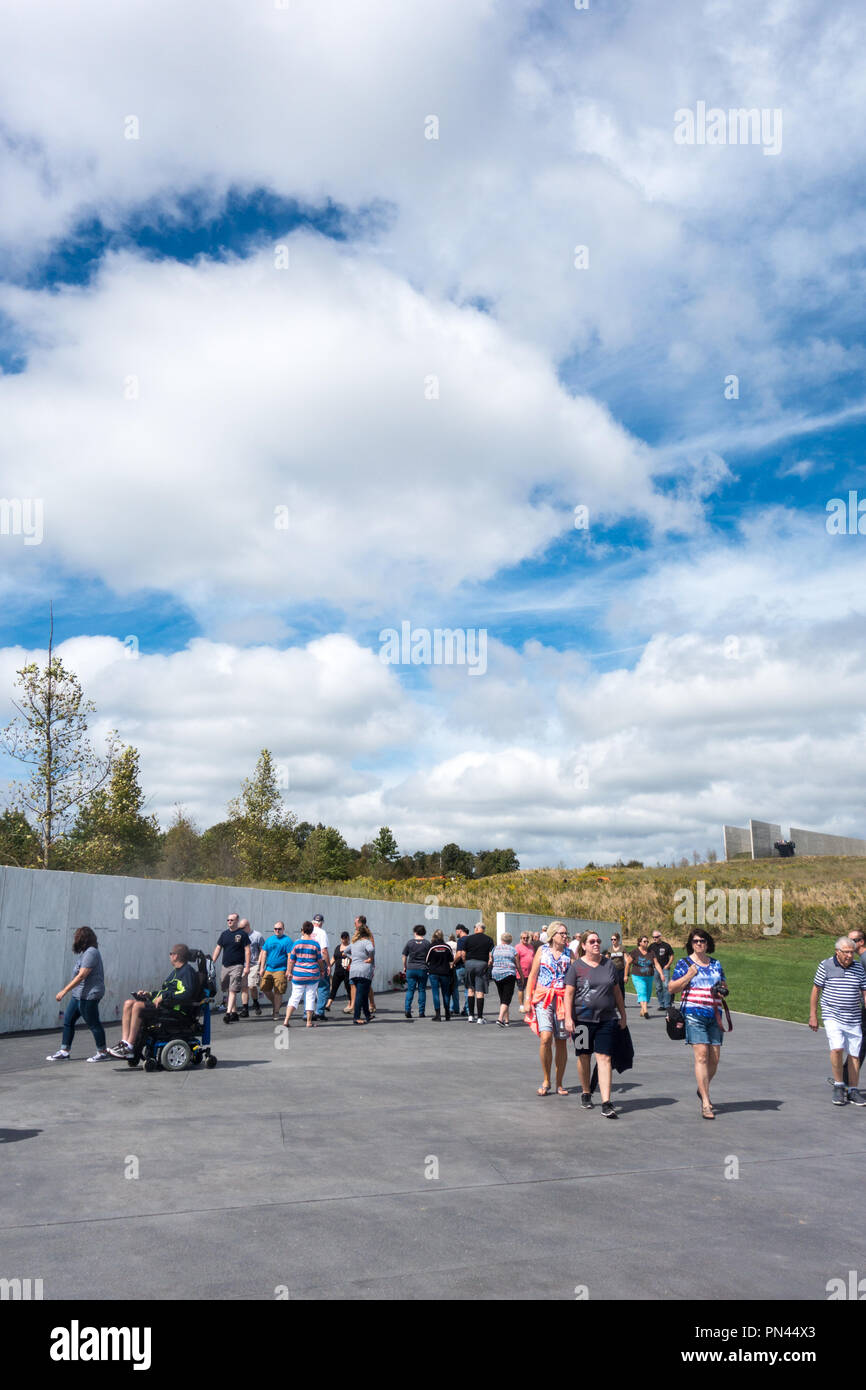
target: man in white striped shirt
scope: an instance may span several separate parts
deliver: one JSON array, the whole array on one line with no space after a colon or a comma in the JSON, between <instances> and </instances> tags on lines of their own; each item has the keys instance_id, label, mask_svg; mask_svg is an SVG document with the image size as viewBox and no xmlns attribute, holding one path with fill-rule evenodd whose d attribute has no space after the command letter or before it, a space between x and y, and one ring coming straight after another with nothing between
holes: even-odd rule
<instances>
[{"instance_id":1,"label":"man in white striped shirt","mask_svg":"<svg viewBox=\"0 0 866 1390\"><path fill-rule=\"evenodd\" d=\"M857 956L854 944L847 936L836 940L834 956L822 961L817 969L811 993L809 1026L814 1032L818 1029L817 1008L820 995L823 1021L829 1044L833 1077L833 1103L840 1106L849 1102L858 1106L866 1106L866 1097L859 1089L859 1055L862 1038L861 1010L866 1001L866 970ZM847 1053L849 1085L846 1089L842 1072Z\"/></svg>"}]
</instances>

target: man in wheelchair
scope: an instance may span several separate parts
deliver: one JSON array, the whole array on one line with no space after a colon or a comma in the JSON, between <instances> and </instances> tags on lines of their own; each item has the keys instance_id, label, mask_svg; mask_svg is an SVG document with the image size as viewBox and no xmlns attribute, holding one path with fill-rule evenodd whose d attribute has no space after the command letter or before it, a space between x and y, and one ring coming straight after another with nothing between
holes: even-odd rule
<instances>
[{"instance_id":1,"label":"man in wheelchair","mask_svg":"<svg viewBox=\"0 0 866 1390\"><path fill-rule=\"evenodd\" d=\"M110 1056L127 1061L135 1055L137 1041L143 1025L156 1021L175 1021L185 1023L195 1019L200 996L200 980L197 972L189 963L189 947L178 943L169 953L173 969L154 997L147 991L138 991L125 1001L123 1010L121 1041L109 1050Z\"/></svg>"}]
</instances>

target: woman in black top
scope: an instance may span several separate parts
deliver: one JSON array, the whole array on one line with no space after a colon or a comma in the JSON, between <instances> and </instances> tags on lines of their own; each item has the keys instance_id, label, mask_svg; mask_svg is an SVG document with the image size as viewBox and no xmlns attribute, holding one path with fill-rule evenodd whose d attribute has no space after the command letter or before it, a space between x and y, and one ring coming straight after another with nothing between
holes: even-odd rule
<instances>
[{"instance_id":1,"label":"woman in black top","mask_svg":"<svg viewBox=\"0 0 866 1390\"><path fill-rule=\"evenodd\" d=\"M349 972L349 966L351 962L350 937L348 932L342 931L340 938L340 944L335 948L329 996L325 1006L326 1012L330 1012L332 1004L341 985L345 987L348 1003L342 1012L347 1013L352 1011L352 996Z\"/></svg>"},{"instance_id":2,"label":"woman in black top","mask_svg":"<svg viewBox=\"0 0 866 1390\"><path fill-rule=\"evenodd\" d=\"M446 1022L451 1020L451 997L453 989L454 959L451 949L444 940L443 932L437 929L432 935L430 948L426 957L426 967L433 994L434 1008L433 1021L441 1021L440 1004L440 990L442 997Z\"/></svg>"}]
</instances>

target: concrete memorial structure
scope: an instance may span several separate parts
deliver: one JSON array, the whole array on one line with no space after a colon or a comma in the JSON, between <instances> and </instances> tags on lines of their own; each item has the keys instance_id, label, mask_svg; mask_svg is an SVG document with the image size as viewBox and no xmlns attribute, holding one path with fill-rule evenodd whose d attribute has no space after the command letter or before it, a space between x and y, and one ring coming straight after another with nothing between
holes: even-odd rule
<instances>
[{"instance_id":1,"label":"concrete memorial structure","mask_svg":"<svg viewBox=\"0 0 866 1390\"><path fill-rule=\"evenodd\" d=\"M725 857L728 861L747 854L752 860L779 857L775 844L784 839L780 825L751 819L747 828L725 825L723 829ZM798 856L857 856L866 857L866 839L834 835L823 832L815 832L792 826L788 838L795 846L794 854Z\"/></svg>"}]
</instances>

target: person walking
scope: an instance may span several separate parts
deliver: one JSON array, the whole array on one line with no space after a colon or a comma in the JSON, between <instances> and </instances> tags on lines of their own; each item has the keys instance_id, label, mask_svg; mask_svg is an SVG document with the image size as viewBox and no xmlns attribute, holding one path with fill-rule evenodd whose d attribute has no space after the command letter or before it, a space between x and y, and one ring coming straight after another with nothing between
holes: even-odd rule
<instances>
[{"instance_id":1,"label":"person walking","mask_svg":"<svg viewBox=\"0 0 866 1390\"><path fill-rule=\"evenodd\" d=\"M568 1092L563 1084L567 1061L564 997L565 991L565 976L573 958L567 947L568 931L564 924L555 922L550 925L550 943L540 948L536 954L527 986L526 996L530 1003L524 1020L539 1037L539 1053L542 1070L542 1085L538 1089L538 1095L545 1096L551 1092L550 1075L555 1045L555 1069L556 1089L558 1096L567 1096Z\"/></svg>"},{"instance_id":2,"label":"person walking","mask_svg":"<svg viewBox=\"0 0 866 1390\"><path fill-rule=\"evenodd\" d=\"M653 929L652 936L649 949L661 971L661 978L655 977L655 984L659 1011L666 1012L670 1005L670 997L669 988L671 965L674 954L674 947L663 938L660 929Z\"/></svg>"},{"instance_id":3,"label":"person walking","mask_svg":"<svg viewBox=\"0 0 866 1390\"><path fill-rule=\"evenodd\" d=\"M498 1027L510 1027L509 1012L517 979L518 966L516 953L510 933L503 933L500 943L495 946L491 958L491 976L496 986L500 1003L499 1008Z\"/></svg>"},{"instance_id":4,"label":"person walking","mask_svg":"<svg viewBox=\"0 0 866 1390\"><path fill-rule=\"evenodd\" d=\"M526 987L530 974L535 956L535 952L531 944L529 931L520 933L520 941L515 950L518 969L517 982L519 1009L524 1014L528 1005L525 997Z\"/></svg>"},{"instance_id":5,"label":"person walking","mask_svg":"<svg viewBox=\"0 0 866 1390\"><path fill-rule=\"evenodd\" d=\"M636 948L625 957L624 985L627 985L630 975L634 977L635 990L639 999L641 1017L649 1018L648 1006L651 1000L654 979L658 976L664 986L664 976L655 958L649 950L649 938L645 935L641 935Z\"/></svg>"},{"instance_id":6,"label":"person walking","mask_svg":"<svg viewBox=\"0 0 866 1390\"><path fill-rule=\"evenodd\" d=\"M356 918L355 930L350 947L350 976L353 987L353 1022L355 1026L363 1026L373 1020L369 1001L375 966L375 948L373 938L365 919ZM363 1010L364 1020L360 1019Z\"/></svg>"},{"instance_id":7,"label":"person walking","mask_svg":"<svg viewBox=\"0 0 866 1390\"><path fill-rule=\"evenodd\" d=\"M329 994L330 981L329 976L331 962L329 951L329 942L327 934L324 929L324 917L320 912L313 915L313 938L320 947L325 965L325 972L319 982L317 990L316 1013L316 1019L320 1022L324 1021L326 1016L325 1007Z\"/></svg>"},{"instance_id":8,"label":"person walking","mask_svg":"<svg viewBox=\"0 0 866 1390\"><path fill-rule=\"evenodd\" d=\"M441 1021L440 995L446 1021L450 1021L454 968L454 955L441 930L437 929L433 932L425 962L426 969L433 995L434 1009L432 1021Z\"/></svg>"},{"instance_id":9,"label":"person walking","mask_svg":"<svg viewBox=\"0 0 866 1390\"><path fill-rule=\"evenodd\" d=\"M455 964L455 975L454 998L452 1002L452 1013L465 1017L469 1017L468 1004L468 995L466 991L466 979L465 958L461 953L463 941L469 936L468 928L463 923L458 923L455 928L455 942L454 946ZM461 1011L459 1001L459 993L461 985L464 990L463 1006Z\"/></svg>"},{"instance_id":10,"label":"person walking","mask_svg":"<svg viewBox=\"0 0 866 1390\"><path fill-rule=\"evenodd\" d=\"M73 938L74 976L56 995L57 1002L62 1002L66 995L70 996L64 1012L63 1028L60 1048L45 1060L54 1062L69 1060L77 1019L82 1018L92 1033L96 1049L95 1053L85 1060L92 1063L109 1060L104 1029L99 1017L99 1002L105 995L104 968L96 934L89 926L77 928Z\"/></svg>"},{"instance_id":11,"label":"person walking","mask_svg":"<svg viewBox=\"0 0 866 1390\"><path fill-rule=\"evenodd\" d=\"M340 942L335 948L329 993L325 1008L326 1014L330 1012L340 986L344 986L348 1002L342 1012L347 1013L352 1011L351 992L351 981L348 967L350 962L350 936L347 931L343 931L340 936Z\"/></svg>"},{"instance_id":12,"label":"person walking","mask_svg":"<svg viewBox=\"0 0 866 1390\"><path fill-rule=\"evenodd\" d=\"M250 947L249 939L245 931L241 930L239 915L235 912L228 915L226 930L220 935L212 957L214 964L222 953L221 987L227 994L226 1012L223 1016L224 1024L237 1023L239 1016L235 1009L237 995L240 990L244 973L249 973Z\"/></svg>"},{"instance_id":13,"label":"person walking","mask_svg":"<svg viewBox=\"0 0 866 1390\"><path fill-rule=\"evenodd\" d=\"M855 960L859 957L861 963L866 970L866 937L862 928L856 927L849 932L849 937L855 948ZM863 1035L859 1055L859 1061L861 1072L866 1055L866 1004L861 1011L861 1031ZM842 1078L847 1088L849 1083L848 1060L846 1056L842 1071ZM833 1076L827 1079L834 1085Z\"/></svg>"},{"instance_id":14,"label":"person walking","mask_svg":"<svg viewBox=\"0 0 866 1390\"><path fill-rule=\"evenodd\" d=\"M262 933L252 929L249 920L241 919L239 926L248 936L250 948L249 966L242 976L241 983L241 998L242 1004L239 1014L239 1018L249 1018L250 1002L257 1017L262 1012L258 1002L259 964L261 949L265 941Z\"/></svg>"},{"instance_id":15,"label":"person walking","mask_svg":"<svg viewBox=\"0 0 866 1390\"><path fill-rule=\"evenodd\" d=\"M715 1002L716 995L722 986L727 993L724 969L713 954L715 947L714 939L705 929L695 927L689 934L685 946L687 954L677 962L670 984L670 994L682 991L681 1009L686 1021L685 1043L692 1045L697 1092L701 1102L703 1119L714 1120L716 1115L710 1099L709 1088L718 1068L723 1037Z\"/></svg>"},{"instance_id":16,"label":"person walking","mask_svg":"<svg viewBox=\"0 0 866 1390\"><path fill-rule=\"evenodd\" d=\"M272 1006L272 1016L274 1020L279 1018L284 996L287 990L287 961L294 942L285 934L285 927L283 921L277 921L274 926L273 934L265 940L262 949L262 957L264 968L260 978L262 991Z\"/></svg>"},{"instance_id":17,"label":"person walking","mask_svg":"<svg viewBox=\"0 0 866 1390\"><path fill-rule=\"evenodd\" d=\"M319 985L325 966L325 957L320 946L313 936L314 927L312 921L303 921L301 936L293 945L288 958L288 982L293 986L284 1022L284 1027L289 1027L293 1012L303 997L306 1013L306 1028L318 1026L315 1016Z\"/></svg>"},{"instance_id":18,"label":"person walking","mask_svg":"<svg viewBox=\"0 0 866 1390\"><path fill-rule=\"evenodd\" d=\"M848 937L841 937L836 940L834 955L820 962L815 975L810 998L809 1028L815 1032L818 1028L817 1010L819 998L824 1026L829 1045L833 1078L833 1104L866 1106L866 1096L859 1088L861 1043L863 1039L861 1021L863 1008L866 1003L866 970L858 955L854 942ZM843 1078L843 1066L847 1054L848 1085Z\"/></svg>"},{"instance_id":19,"label":"person walking","mask_svg":"<svg viewBox=\"0 0 866 1390\"><path fill-rule=\"evenodd\" d=\"M611 1102L612 1061L619 1032L627 1027L625 1005L618 974L610 960L602 958L601 939L597 931L590 929L580 935L581 956L572 960L565 976L565 1027L567 1034L574 1036L576 1057L581 1085L581 1104L584 1109L592 1109L590 1062L595 1054L602 1105L602 1115L606 1118L617 1118L617 1112Z\"/></svg>"},{"instance_id":20,"label":"person walking","mask_svg":"<svg viewBox=\"0 0 866 1390\"><path fill-rule=\"evenodd\" d=\"M413 929L413 935L403 948L402 969L406 980L404 1006L404 1013L408 1022L412 1020L411 1006L417 989L418 997L418 1018L425 1018L427 977L426 958L429 950L425 925L416 925Z\"/></svg>"},{"instance_id":21,"label":"person walking","mask_svg":"<svg viewBox=\"0 0 866 1390\"><path fill-rule=\"evenodd\" d=\"M465 966L467 990L467 1000L470 1022L485 1023L483 1016L489 972L489 963L495 944L492 938L486 934L483 922L477 922L472 935L467 934L458 944L457 961L462 956Z\"/></svg>"},{"instance_id":22,"label":"person walking","mask_svg":"<svg viewBox=\"0 0 866 1390\"><path fill-rule=\"evenodd\" d=\"M611 936L611 945L609 951L604 953L605 958L609 959L617 973L619 985L624 997L625 989L625 953L622 946L621 935L617 932L613 932Z\"/></svg>"}]
</instances>

